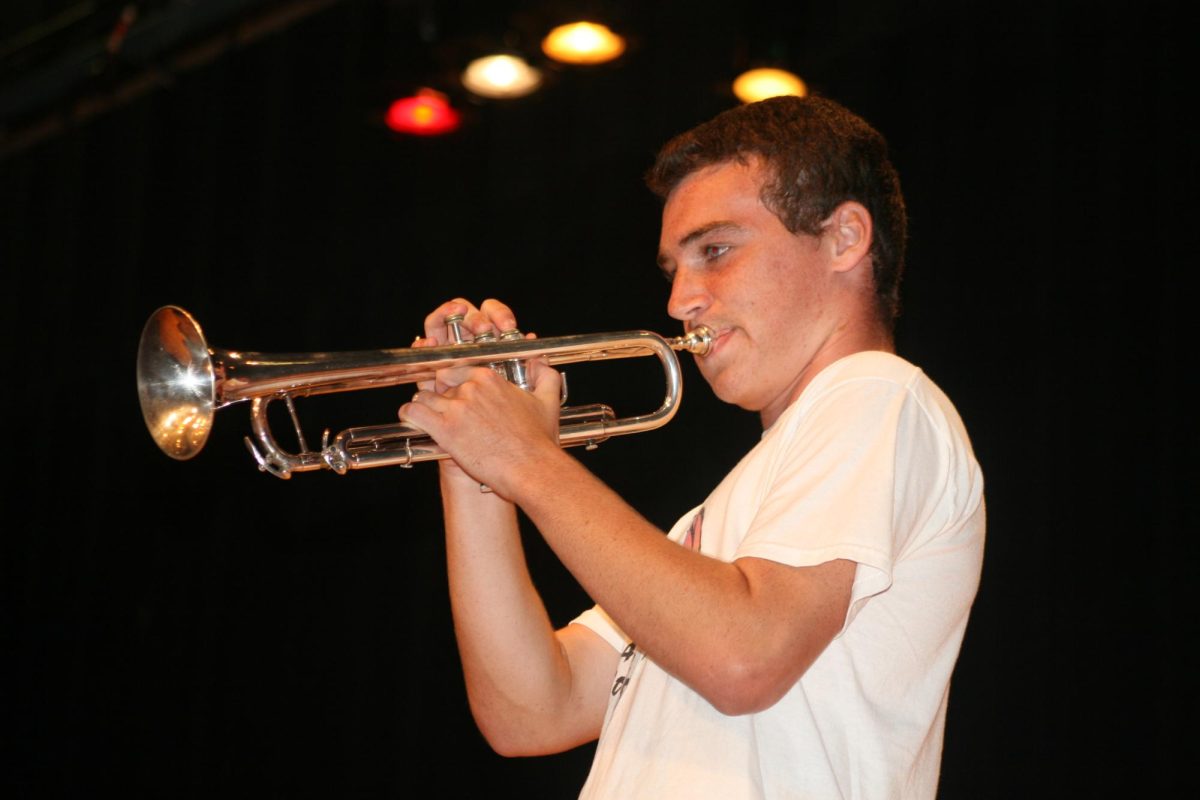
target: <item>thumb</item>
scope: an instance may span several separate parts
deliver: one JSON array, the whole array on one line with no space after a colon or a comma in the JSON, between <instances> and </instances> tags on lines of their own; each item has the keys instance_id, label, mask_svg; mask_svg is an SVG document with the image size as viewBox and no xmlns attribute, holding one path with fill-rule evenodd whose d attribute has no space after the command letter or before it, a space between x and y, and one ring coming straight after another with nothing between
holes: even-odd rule
<instances>
[{"instance_id":1,"label":"thumb","mask_svg":"<svg viewBox=\"0 0 1200 800\"><path fill-rule=\"evenodd\" d=\"M529 362L528 377L532 388L532 392L545 407L556 408L561 404L561 394L562 376L558 371L551 367L543 359L536 359Z\"/></svg>"}]
</instances>

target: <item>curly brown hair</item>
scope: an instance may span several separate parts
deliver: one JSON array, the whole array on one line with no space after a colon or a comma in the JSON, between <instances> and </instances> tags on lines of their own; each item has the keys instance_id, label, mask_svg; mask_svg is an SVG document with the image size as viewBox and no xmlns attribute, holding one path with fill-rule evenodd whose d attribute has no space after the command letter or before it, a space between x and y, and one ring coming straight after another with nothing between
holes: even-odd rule
<instances>
[{"instance_id":1,"label":"curly brown hair","mask_svg":"<svg viewBox=\"0 0 1200 800\"><path fill-rule=\"evenodd\" d=\"M667 142L646 177L647 186L664 201L677 185L698 169L730 161L745 163L752 157L761 158L775 176L762 187L762 201L792 233L820 234L821 224L840 203L851 200L861 203L870 213L874 226L871 254L876 299L880 318L890 328L899 312L899 284L903 272L908 222L898 176L889 159L886 140L864 120L833 101L822 98L776 97L733 108Z\"/></svg>"}]
</instances>

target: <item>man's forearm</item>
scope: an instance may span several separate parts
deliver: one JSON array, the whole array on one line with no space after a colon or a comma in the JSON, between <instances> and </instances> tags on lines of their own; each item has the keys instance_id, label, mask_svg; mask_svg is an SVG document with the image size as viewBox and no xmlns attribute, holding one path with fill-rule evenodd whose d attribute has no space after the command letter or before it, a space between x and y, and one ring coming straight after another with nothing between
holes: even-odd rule
<instances>
[{"instance_id":1,"label":"man's forearm","mask_svg":"<svg viewBox=\"0 0 1200 800\"><path fill-rule=\"evenodd\" d=\"M442 488L446 527L449 583L454 621L471 707L479 727L494 748L507 755L558 751L595 737L604 710L581 708L569 661L529 575L522 550L515 507L494 495L480 493L478 485L460 474L447 476L443 471Z\"/></svg>"},{"instance_id":2,"label":"man's forearm","mask_svg":"<svg viewBox=\"0 0 1200 800\"><path fill-rule=\"evenodd\" d=\"M851 561L798 569L754 558L726 564L674 544L566 452L554 457L547 453L536 468L528 470L515 497L561 560L594 599L603 606L648 655L726 713L742 713L770 705L793 684L838 630L855 570Z\"/></svg>"}]
</instances>

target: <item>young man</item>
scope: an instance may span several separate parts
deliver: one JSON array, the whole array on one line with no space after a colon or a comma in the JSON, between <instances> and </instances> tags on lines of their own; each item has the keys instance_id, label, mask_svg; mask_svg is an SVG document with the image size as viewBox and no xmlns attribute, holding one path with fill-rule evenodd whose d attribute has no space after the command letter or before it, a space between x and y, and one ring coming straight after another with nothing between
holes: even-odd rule
<instances>
[{"instance_id":1,"label":"young man","mask_svg":"<svg viewBox=\"0 0 1200 800\"><path fill-rule=\"evenodd\" d=\"M906 234L903 201L882 138L863 121L829 100L780 98L729 111L666 145L650 175L650 186L665 199L659 263L673 284L667 311L690 329L704 324L715 334L699 368L719 398L761 415L764 438L706 499L664 536L556 445L559 375L547 366L531 365L532 392L520 392L489 369L448 370L401 409L401 417L427 430L454 457L441 468L454 618L473 714L491 745L504 754L546 754L601 737L584 797L935 797L949 681L978 583L984 534L982 478L953 405L918 369L892 354L892 327ZM598 606L554 632L524 566L514 507L520 506ZM444 316L462 312L471 331L516 328L513 312L501 303L453 300L427 317L425 345L445 342Z\"/></svg>"}]
</instances>

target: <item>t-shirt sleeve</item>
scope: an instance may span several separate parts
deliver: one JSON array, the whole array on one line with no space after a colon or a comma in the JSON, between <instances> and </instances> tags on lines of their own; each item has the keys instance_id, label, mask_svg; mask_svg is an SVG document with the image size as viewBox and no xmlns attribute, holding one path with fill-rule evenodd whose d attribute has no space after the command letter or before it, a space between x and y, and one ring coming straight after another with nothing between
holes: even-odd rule
<instances>
[{"instance_id":1,"label":"t-shirt sleeve","mask_svg":"<svg viewBox=\"0 0 1200 800\"><path fill-rule=\"evenodd\" d=\"M598 635L618 652L622 651L631 641L627 635L618 627L601 607L597 605L583 612L569 623L582 625Z\"/></svg>"},{"instance_id":2,"label":"t-shirt sleeve","mask_svg":"<svg viewBox=\"0 0 1200 800\"><path fill-rule=\"evenodd\" d=\"M912 414L920 412L905 386L890 379L869 377L848 379L828 389L788 422L792 429L781 432L788 438L778 451L761 504L736 555L768 559L794 566L808 566L845 558L858 564L844 630L866 601L890 587L894 562L899 545L895 531L896 468L911 444L905 440L912 432Z\"/></svg>"}]
</instances>

